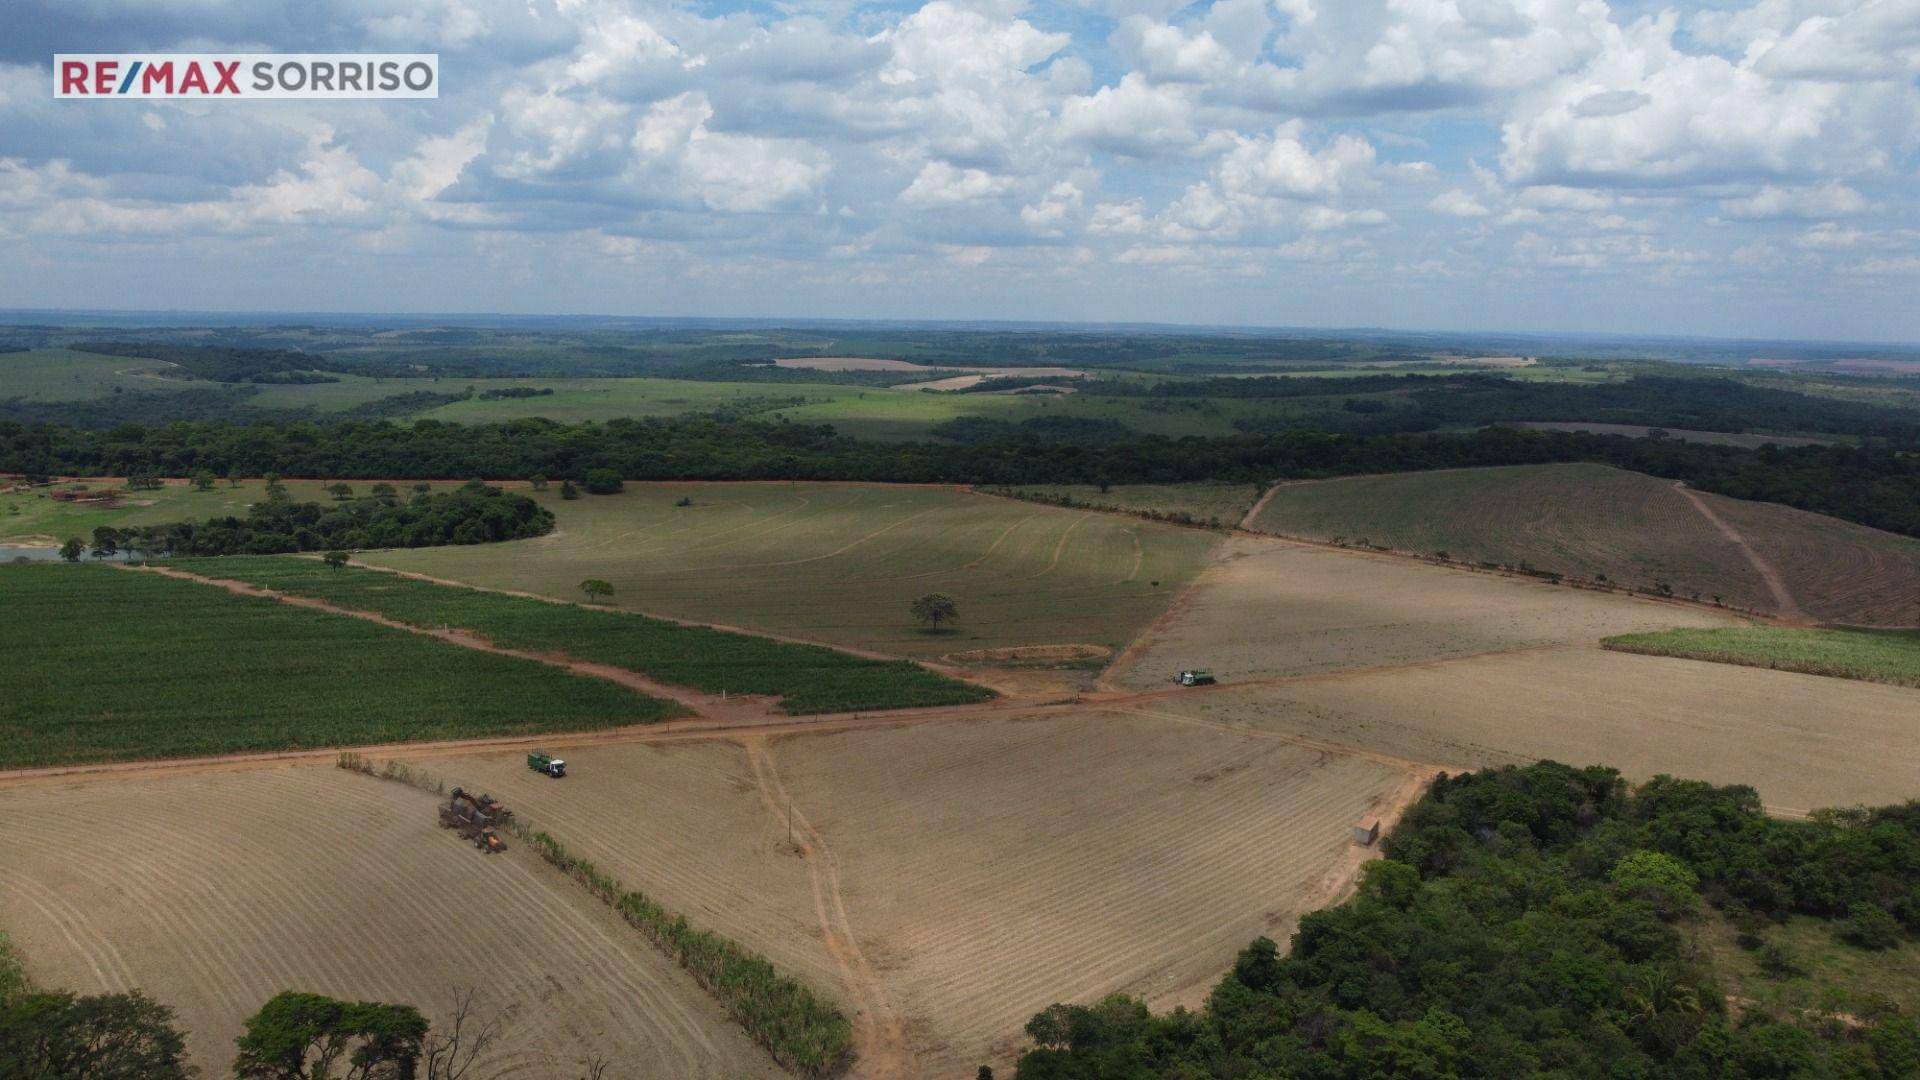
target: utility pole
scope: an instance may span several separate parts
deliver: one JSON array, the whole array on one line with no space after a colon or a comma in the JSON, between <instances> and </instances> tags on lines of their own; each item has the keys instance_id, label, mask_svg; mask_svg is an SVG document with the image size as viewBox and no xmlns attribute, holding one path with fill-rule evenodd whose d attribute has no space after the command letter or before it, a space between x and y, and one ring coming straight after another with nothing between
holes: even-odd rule
<instances>
[{"instance_id":1,"label":"utility pole","mask_svg":"<svg viewBox=\"0 0 1920 1080\"><path fill-rule=\"evenodd\" d=\"M788 800L787 815L787 843L789 847L793 847L792 830L792 805L790 800Z\"/></svg>"}]
</instances>

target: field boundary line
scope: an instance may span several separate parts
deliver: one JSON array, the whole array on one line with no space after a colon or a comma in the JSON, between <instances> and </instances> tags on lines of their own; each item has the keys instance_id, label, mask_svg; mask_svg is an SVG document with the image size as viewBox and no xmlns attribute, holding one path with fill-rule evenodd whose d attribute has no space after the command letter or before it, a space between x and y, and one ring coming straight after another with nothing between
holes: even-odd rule
<instances>
[{"instance_id":1,"label":"field boundary line","mask_svg":"<svg viewBox=\"0 0 1920 1080\"><path fill-rule=\"evenodd\" d=\"M1751 567L1761 578L1773 595L1779 608L1778 617L1784 621L1803 624L1809 621L1777 568L1756 550L1736 527L1722 518L1693 490L1682 481L1674 481L1673 489L1683 496L1726 539L1738 547Z\"/></svg>"},{"instance_id":2,"label":"field boundary line","mask_svg":"<svg viewBox=\"0 0 1920 1080\"><path fill-rule=\"evenodd\" d=\"M750 736L738 740L745 751L762 801L773 821L782 821L783 802L786 819L799 826L803 838L795 845L806 862L824 947L835 960L856 1010L853 1027L856 1050L853 1074L871 1080L903 1080L914 1075L914 1057L903 1023L889 999L883 982L860 948L845 907L838 864L822 835L795 803L780 777L764 736Z\"/></svg>"}]
</instances>

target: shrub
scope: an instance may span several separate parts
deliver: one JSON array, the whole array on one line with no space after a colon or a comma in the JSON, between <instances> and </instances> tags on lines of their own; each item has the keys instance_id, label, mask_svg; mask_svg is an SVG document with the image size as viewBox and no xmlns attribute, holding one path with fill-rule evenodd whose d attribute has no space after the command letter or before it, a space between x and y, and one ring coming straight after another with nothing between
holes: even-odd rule
<instances>
[{"instance_id":1,"label":"shrub","mask_svg":"<svg viewBox=\"0 0 1920 1080\"><path fill-rule=\"evenodd\" d=\"M602 495L620 493L624 488L624 482L619 473L614 470L601 468L588 470L585 474L582 485L589 494Z\"/></svg>"},{"instance_id":2,"label":"shrub","mask_svg":"<svg viewBox=\"0 0 1920 1080\"><path fill-rule=\"evenodd\" d=\"M1892 948L1900 943L1902 932L1901 924L1884 909L1873 903L1860 903L1852 907L1846 920L1840 925L1839 935L1842 940L1859 948L1876 951Z\"/></svg>"}]
</instances>

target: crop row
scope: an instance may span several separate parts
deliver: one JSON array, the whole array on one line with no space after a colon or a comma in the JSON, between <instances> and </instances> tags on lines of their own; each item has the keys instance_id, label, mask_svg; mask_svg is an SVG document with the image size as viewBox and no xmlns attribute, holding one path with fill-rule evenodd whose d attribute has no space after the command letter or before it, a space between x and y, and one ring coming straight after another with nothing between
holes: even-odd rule
<instances>
[{"instance_id":1,"label":"crop row","mask_svg":"<svg viewBox=\"0 0 1920 1080\"><path fill-rule=\"evenodd\" d=\"M383 571L353 567L333 568L309 559L231 557L219 559L174 561L178 568L209 577L239 581L285 593L314 598L346 608L374 612L418 627L462 627L506 648L563 653L576 659L619 666L668 683L708 692L778 696L785 712L799 714L961 704L988 699L992 691L935 673L908 661L875 661L830 649L675 623L635 614L428 582Z\"/></svg>"},{"instance_id":2,"label":"crop row","mask_svg":"<svg viewBox=\"0 0 1920 1080\"><path fill-rule=\"evenodd\" d=\"M1616 651L1701 660L1916 687L1920 687L1920 631L1751 627L1747 628L1681 629L1605 637L1601 645Z\"/></svg>"},{"instance_id":3,"label":"crop row","mask_svg":"<svg viewBox=\"0 0 1920 1080\"><path fill-rule=\"evenodd\" d=\"M465 649L402 630L233 593L200 583L92 565L31 564L0 567L0 721L0 768L591 729L654 721L678 714L679 706L540 663Z\"/></svg>"},{"instance_id":4,"label":"crop row","mask_svg":"<svg viewBox=\"0 0 1920 1080\"><path fill-rule=\"evenodd\" d=\"M506 830L618 913L688 971L783 1067L810 1077L840 1073L853 1059L851 1021L839 1008L796 979L784 974L764 957L722 935L698 927L644 894L629 889L517 814L504 820ZM446 783L423 769L390 760L378 765L358 754L343 753L338 761L341 768L399 782L443 796L448 789Z\"/></svg>"}]
</instances>

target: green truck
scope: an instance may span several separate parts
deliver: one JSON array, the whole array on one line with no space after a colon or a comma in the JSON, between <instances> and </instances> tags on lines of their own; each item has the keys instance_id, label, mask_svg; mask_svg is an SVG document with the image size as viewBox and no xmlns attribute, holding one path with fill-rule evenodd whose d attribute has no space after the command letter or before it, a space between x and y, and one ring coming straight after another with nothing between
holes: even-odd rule
<instances>
[{"instance_id":1,"label":"green truck","mask_svg":"<svg viewBox=\"0 0 1920 1080\"><path fill-rule=\"evenodd\" d=\"M1192 669L1180 671L1174 680L1180 685L1189 687L1215 684L1216 680L1209 670L1202 669Z\"/></svg>"},{"instance_id":2,"label":"green truck","mask_svg":"<svg viewBox=\"0 0 1920 1080\"><path fill-rule=\"evenodd\" d=\"M566 765L565 761L543 752L535 752L527 754L527 766L533 770L554 778L559 778L565 775Z\"/></svg>"}]
</instances>

